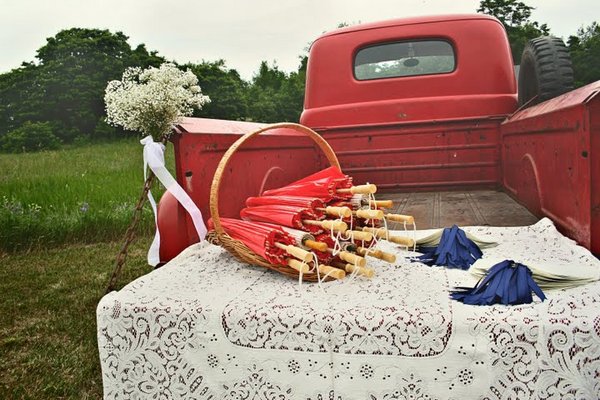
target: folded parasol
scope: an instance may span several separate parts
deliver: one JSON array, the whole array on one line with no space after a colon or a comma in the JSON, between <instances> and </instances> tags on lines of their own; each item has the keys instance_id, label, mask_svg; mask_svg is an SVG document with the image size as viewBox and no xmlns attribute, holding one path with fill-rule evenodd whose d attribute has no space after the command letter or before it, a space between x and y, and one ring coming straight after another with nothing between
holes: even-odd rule
<instances>
[{"instance_id":1,"label":"folded parasol","mask_svg":"<svg viewBox=\"0 0 600 400\"><path fill-rule=\"evenodd\" d=\"M221 217L220 221L224 230L231 238L239 241L245 244L250 250L266 259L269 263L280 265L288 265L288 260L290 256L291 247L296 243L294 238L278 226L268 224ZM297 255L304 259L304 254L300 253ZM209 227L212 227L212 220L209 220Z\"/></svg>"},{"instance_id":2,"label":"folded parasol","mask_svg":"<svg viewBox=\"0 0 600 400\"><path fill-rule=\"evenodd\" d=\"M263 196L259 197L250 197L246 199L246 207L254 207L266 205L278 205L291 206L301 208L316 209L325 207L324 203L320 198L301 196Z\"/></svg>"},{"instance_id":3,"label":"folded parasol","mask_svg":"<svg viewBox=\"0 0 600 400\"><path fill-rule=\"evenodd\" d=\"M293 196L316 197L328 202L334 199L341 199L348 198L358 191L364 191L370 193L374 193L376 189L375 185L366 185L355 187L352 186L352 178L344 174L337 167L330 167L280 188L265 191L262 196Z\"/></svg>"},{"instance_id":4,"label":"folded parasol","mask_svg":"<svg viewBox=\"0 0 600 400\"><path fill-rule=\"evenodd\" d=\"M247 220L271 223L302 230L313 233L321 233L324 229L318 222L320 217L316 213L309 209L305 208L298 208L290 206L276 205L266 205L262 206L244 208L239 212L242 219Z\"/></svg>"}]
</instances>

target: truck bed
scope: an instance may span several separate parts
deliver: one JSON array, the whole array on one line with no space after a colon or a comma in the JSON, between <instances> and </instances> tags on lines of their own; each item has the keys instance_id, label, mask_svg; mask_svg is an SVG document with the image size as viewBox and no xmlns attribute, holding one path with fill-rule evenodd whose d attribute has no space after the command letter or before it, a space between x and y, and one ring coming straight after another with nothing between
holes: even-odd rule
<instances>
[{"instance_id":1,"label":"truck bed","mask_svg":"<svg viewBox=\"0 0 600 400\"><path fill-rule=\"evenodd\" d=\"M394 213L413 215L418 229L443 228L456 224L460 226L486 225L493 226L520 226L533 224L537 222L538 218L504 192L493 190L470 190L466 191L448 191L405 193L381 193L377 197L381 199L390 199L394 201ZM390 229L404 229L399 223L390 225Z\"/></svg>"}]
</instances>

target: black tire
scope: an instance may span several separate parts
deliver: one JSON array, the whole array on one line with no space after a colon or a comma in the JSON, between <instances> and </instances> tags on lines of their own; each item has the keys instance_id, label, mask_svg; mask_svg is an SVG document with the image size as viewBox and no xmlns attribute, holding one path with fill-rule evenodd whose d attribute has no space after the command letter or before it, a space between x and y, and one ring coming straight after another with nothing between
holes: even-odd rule
<instances>
[{"instance_id":1,"label":"black tire","mask_svg":"<svg viewBox=\"0 0 600 400\"><path fill-rule=\"evenodd\" d=\"M569 53L567 48L561 39L549 36L543 36L531 40L526 44L522 56L518 79L518 95L519 107L531 101L529 105L540 103L572 90L574 86L573 70Z\"/></svg>"}]
</instances>

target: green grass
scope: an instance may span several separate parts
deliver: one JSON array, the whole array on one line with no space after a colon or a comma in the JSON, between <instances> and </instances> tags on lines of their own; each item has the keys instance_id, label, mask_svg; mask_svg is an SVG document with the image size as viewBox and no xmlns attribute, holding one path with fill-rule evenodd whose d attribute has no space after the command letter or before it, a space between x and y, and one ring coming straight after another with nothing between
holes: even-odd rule
<instances>
[{"instance_id":1,"label":"green grass","mask_svg":"<svg viewBox=\"0 0 600 400\"><path fill-rule=\"evenodd\" d=\"M143 183L142 158L142 147L137 140L129 139L111 143L90 145L40 153L18 154L0 154L0 251L9 252L58 246L67 243L93 243L115 239L123 235L131 219L135 203L139 196ZM139 233L148 234L153 230L153 220L150 209L146 206ZM167 151L167 161L172 165L172 151ZM158 199L159 192L155 190L154 196Z\"/></svg>"},{"instance_id":2,"label":"green grass","mask_svg":"<svg viewBox=\"0 0 600 400\"><path fill-rule=\"evenodd\" d=\"M142 148L136 140L130 139L112 143L67 148L57 151L30 154L0 155L0 399L97 399L102 397L102 382L96 336L96 307L106 288L116 255L122 245L123 235L131 220L134 206L143 187ZM137 235L142 237L132 245L119 282L120 287L149 270L145 260L153 229L153 217L147 203ZM172 166L172 148L167 153L167 161ZM161 190L157 188L152 190L158 200Z\"/></svg>"},{"instance_id":3,"label":"green grass","mask_svg":"<svg viewBox=\"0 0 600 400\"><path fill-rule=\"evenodd\" d=\"M67 247L0 256L0 359L2 363L0 378L0 399L98 399L102 397L102 381L97 346L95 313L97 304L104 293L120 243L101 243L90 245L71 245ZM143 238L132 245L129 257L119 281L121 286L142 274L150 271L144 257L150 242L150 238Z\"/></svg>"}]
</instances>

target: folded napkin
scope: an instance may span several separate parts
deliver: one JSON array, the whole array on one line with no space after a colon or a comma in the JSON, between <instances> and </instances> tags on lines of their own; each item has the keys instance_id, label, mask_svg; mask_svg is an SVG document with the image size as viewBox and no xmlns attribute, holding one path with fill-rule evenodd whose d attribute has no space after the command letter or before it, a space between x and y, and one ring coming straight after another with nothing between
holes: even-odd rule
<instances>
[{"instance_id":1,"label":"folded napkin","mask_svg":"<svg viewBox=\"0 0 600 400\"><path fill-rule=\"evenodd\" d=\"M449 228L439 229L426 236L420 238L416 240L416 245L419 247L437 247L443 234L444 230ZM496 242L487 241L480 239L468 232L465 232L466 237L470 240L474 242L480 249L485 249L494 247L499 244Z\"/></svg>"},{"instance_id":2,"label":"folded napkin","mask_svg":"<svg viewBox=\"0 0 600 400\"><path fill-rule=\"evenodd\" d=\"M593 266L571 262L567 263L557 259L550 261L525 261L532 273L533 278L543 290L560 289L574 287L600 280L600 269ZM468 271L479 278L485 276L492 267L503 260L496 257L488 257L477 260Z\"/></svg>"},{"instance_id":3,"label":"folded napkin","mask_svg":"<svg viewBox=\"0 0 600 400\"><path fill-rule=\"evenodd\" d=\"M417 240L418 251L424 254L417 256L415 260L430 266L436 265L454 268L467 269L478 259L482 257L482 252L476 243L471 239L467 235L464 231L454 224L451 228L446 228L421 239ZM495 243L479 241L488 246L495 245Z\"/></svg>"},{"instance_id":4,"label":"folded napkin","mask_svg":"<svg viewBox=\"0 0 600 400\"><path fill-rule=\"evenodd\" d=\"M485 277L481 279L474 288L469 288L461 287L450 293L451 298L472 305L485 305L502 304L507 305L528 304L533 302L532 291L544 302L545 296L541 289L532 278L532 271L525 265L509 260L504 260L490 267Z\"/></svg>"}]
</instances>

